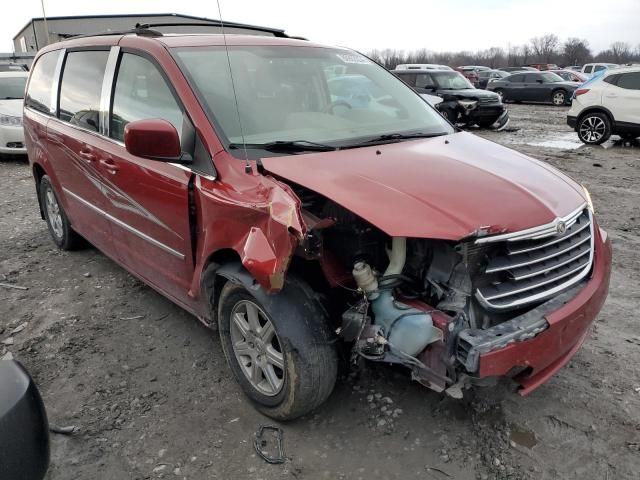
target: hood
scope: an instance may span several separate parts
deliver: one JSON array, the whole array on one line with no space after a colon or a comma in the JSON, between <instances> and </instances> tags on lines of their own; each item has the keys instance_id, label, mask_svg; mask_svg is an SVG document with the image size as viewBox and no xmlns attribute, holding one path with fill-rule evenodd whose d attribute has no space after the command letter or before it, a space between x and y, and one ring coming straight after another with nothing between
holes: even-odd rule
<instances>
[{"instance_id":1,"label":"hood","mask_svg":"<svg viewBox=\"0 0 640 480\"><path fill-rule=\"evenodd\" d=\"M585 202L580 186L547 164L468 133L462 132L453 135L337 151L264 158L261 162L267 171L279 177L310 189L332 200L366 220L391 236L459 240L481 229L491 233L513 232L548 223L575 210Z\"/></svg>"},{"instance_id":2,"label":"hood","mask_svg":"<svg viewBox=\"0 0 640 480\"><path fill-rule=\"evenodd\" d=\"M497 101L500 98L498 94L486 90L478 89L461 89L457 90L449 89L439 89L438 92L439 95L451 95L458 96L462 98L471 98L476 99L489 98L493 99Z\"/></svg>"},{"instance_id":3,"label":"hood","mask_svg":"<svg viewBox=\"0 0 640 480\"><path fill-rule=\"evenodd\" d=\"M22 117L23 105L24 99L12 99L10 100L0 100L0 114L2 114L17 117Z\"/></svg>"}]
</instances>

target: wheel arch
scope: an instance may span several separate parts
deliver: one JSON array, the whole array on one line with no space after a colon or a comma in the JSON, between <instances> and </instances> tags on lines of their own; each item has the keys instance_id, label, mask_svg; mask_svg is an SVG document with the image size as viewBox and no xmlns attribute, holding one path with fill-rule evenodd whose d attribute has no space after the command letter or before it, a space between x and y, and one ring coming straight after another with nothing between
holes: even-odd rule
<instances>
[{"instance_id":1,"label":"wheel arch","mask_svg":"<svg viewBox=\"0 0 640 480\"><path fill-rule=\"evenodd\" d=\"M579 124L584 117L586 115L590 113L601 113L606 114L611 124L612 130L612 134L615 130L615 122L614 117L611 111L605 107L601 105L595 105L583 109L577 117L576 122L576 130Z\"/></svg>"}]
</instances>

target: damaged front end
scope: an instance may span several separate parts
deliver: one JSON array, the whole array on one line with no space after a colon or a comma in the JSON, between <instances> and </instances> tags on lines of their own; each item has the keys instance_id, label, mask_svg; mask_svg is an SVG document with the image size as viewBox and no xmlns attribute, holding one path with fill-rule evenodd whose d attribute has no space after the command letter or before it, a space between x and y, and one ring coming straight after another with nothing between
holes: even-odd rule
<instances>
[{"instance_id":1,"label":"damaged front end","mask_svg":"<svg viewBox=\"0 0 640 480\"><path fill-rule=\"evenodd\" d=\"M462 124L466 126L477 125L484 128L489 128L500 131L507 127L509 122L509 116L508 111L504 106L498 97L494 98L490 97L473 98L452 94L442 94L442 102L438 103L436 107L448 119L454 124Z\"/></svg>"},{"instance_id":2,"label":"damaged front end","mask_svg":"<svg viewBox=\"0 0 640 480\"><path fill-rule=\"evenodd\" d=\"M342 308L334 304L332 309L341 314L341 323L336 330L341 338L352 346L352 356L372 361L404 365L411 371L412 378L436 391L443 391L459 399L464 387L485 382L484 377L494 375L481 373L480 360L482 355L532 339L549 328L546 315L564 305L582 289L593 264L594 252L594 223L589 208L584 206L552 224L511 235L488 235L481 229L471 237L458 241L397 237L391 237L354 214L308 189L296 186L292 188L302 200L303 215L310 224L301 254L308 261L318 261L330 289L342 291L342 295L327 294L327 298L341 298ZM505 374L510 376L526 374L528 364L515 362Z\"/></svg>"}]
</instances>

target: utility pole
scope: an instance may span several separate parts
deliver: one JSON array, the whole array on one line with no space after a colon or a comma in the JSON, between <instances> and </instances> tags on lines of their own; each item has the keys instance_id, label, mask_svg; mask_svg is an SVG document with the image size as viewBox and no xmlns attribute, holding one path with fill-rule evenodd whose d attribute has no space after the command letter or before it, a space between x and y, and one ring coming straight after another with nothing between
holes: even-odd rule
<instances>
[{"instance_id":1,"label":"utility pole","mask_svg":"<svg viewBox=\"0 0 640 480\"><path fill-rule=\"evenodd\" d=\"M49 29L48 31L47 21L44 3L44 0L41 0L43 19L45 31L46 33L47 45L50 44Z\"/></svg>"}]
</instances>

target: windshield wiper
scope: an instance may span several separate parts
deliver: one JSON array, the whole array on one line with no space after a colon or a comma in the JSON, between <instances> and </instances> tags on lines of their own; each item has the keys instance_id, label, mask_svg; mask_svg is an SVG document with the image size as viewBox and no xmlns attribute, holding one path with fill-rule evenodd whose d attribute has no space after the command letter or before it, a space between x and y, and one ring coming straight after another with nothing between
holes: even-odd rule
<instances>
[{"instance_id":1,"label":"windshield wiper","mask_svg":"<svg viewBox=\"0 0 640 480\"><path fill-rule=\"evenodd\" d=\"M264 143L249 143L245 144L239 143L231 143L228 148L235 149L241 149L245 148L250 149L260 149L273 152L293 152L316 151L320 152L325 151L333 151L338 150L338 147L320 143L304 140L287 141L280 140Z\"/></svg>"},{"instance_id":2,"label":"windshield wiper","mask_svg":"<svg viewBox=\"0 0 640 480\"><path fill-rule=\"evenodd\" d=\"M439 136L446 135L445 131L437 133L412 133L408 134L396 133L383 134L365 141L341 147L344 148L349 148L368 145L372 145L405 140L423 138L431 138Z\"/></svg>"}]
</instances>

